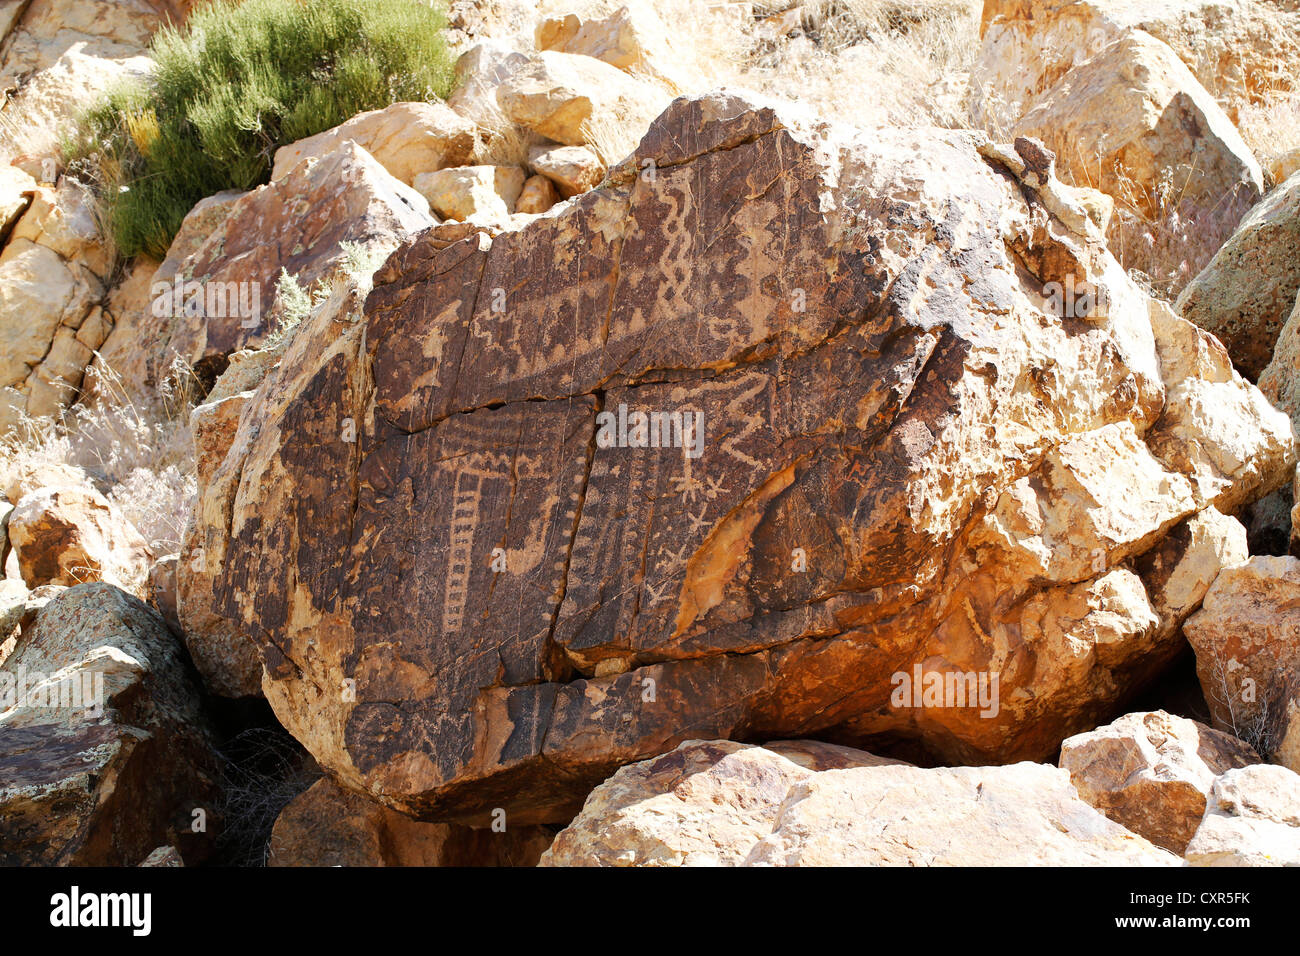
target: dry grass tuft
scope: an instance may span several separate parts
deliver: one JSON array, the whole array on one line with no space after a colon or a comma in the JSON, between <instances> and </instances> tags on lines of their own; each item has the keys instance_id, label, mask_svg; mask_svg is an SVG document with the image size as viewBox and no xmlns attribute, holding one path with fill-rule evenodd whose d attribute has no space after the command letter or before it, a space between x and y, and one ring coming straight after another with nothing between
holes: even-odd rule
<instances>
[{"instance_id":1,"label":"dry grass tuft","mask_svg":"<svg viewBox=\"0 0 1300 956\"><path fill-rule=\"evenodd\" d=\"M96 387L102 398L93 405L79 405L65 411L58 420L24 419L19 429L0 440L0 486L15 498L45 484L80 480L102 492L142 534L156 555L178 551L196 490L192 441L187 422L195 397L195 380L191 371L178 369L171 384L146 408L131 400L116 374L89 369L86 374L100 376Z\"/></svg>"}]
</instances>

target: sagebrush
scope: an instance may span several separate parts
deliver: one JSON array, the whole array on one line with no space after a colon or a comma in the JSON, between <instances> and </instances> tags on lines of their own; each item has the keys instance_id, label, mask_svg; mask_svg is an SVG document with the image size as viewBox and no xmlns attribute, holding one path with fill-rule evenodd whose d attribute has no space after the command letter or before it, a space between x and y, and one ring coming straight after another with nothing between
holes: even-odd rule
<instances>
[{"instance_id":1,"label":"sagebrush","mask_svg":"<svg viewBox=\"0 0 1300 956\"><path fill-rule=\"evenodd\" d=\"M244 0L219 0L193 13L183 28L164 28L155 36L151 51L157 66L152 76L108 91L64 147L70 166L97 185L107 207L107 219L119 251L127 258L143 252L162 260L185 214L201 199L225 189L249 189L268 181L274 152L280 146L331 128L361 112L397 102L445 98L453 83L452 59L445 43L445 5L408 0Z\"/></svg>"}]
</instances>

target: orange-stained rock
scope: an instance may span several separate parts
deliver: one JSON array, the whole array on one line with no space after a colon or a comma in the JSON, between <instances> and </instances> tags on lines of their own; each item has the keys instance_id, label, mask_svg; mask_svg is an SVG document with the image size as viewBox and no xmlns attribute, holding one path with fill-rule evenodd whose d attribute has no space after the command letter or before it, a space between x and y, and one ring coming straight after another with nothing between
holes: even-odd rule
<instances>
[{"instance_id":1,"label":"orange-stained rock","mask_svg":"<svg viewBox=\"0 0 1300 956\"><path fill-rule=\"evenodd\" d=\"M146 596L146 581L153 557L146 542L136 529L102 494L87 486L42 487L17 501L8 523L10 541L15 551L24 581L32 588L48 584L72 585L90 581L108 581L141 598Z\"/></svg>"}]
</instances>

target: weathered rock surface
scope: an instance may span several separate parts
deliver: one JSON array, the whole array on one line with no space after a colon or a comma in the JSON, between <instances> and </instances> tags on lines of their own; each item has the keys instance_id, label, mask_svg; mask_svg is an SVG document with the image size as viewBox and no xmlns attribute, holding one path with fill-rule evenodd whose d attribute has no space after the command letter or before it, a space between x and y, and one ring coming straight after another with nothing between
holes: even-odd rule
<instances>
[{"instance_id":1,"label":"weathered rock surface","mask_svg":"<svg viewBox=\"0 0 1300 956\"><path fill-rule=\"evenodd\" d=\"M131 523L102 495L89 486L42 487L18 500L9 521L9 533L23 579L31 589L48 584L69 586L90 581L107 581L139 597L146 597L145 584L153 557L144 539Z\"/></svg>"},{"instance_id":2,"label":"weathered rock surface","mask_svg":"<svg viewBox=\"0 0 1300 956\"><path fill-rule=\"evenodd\" d=\"M535 171L551 180L565 199L594 189L602 180L606 171L605 165L591 149L583 146L553 147L543 145L535 147L530 151L529 164Z\"/></svg>"},{"instance_id":3,"label":"weathered rock surface","mask_svg":"<svg viewBox=\"0 0 1300 956\"><path fill-rule=\"evenodd\" d=\"M125 45L110 51L114 56L105 56L94 42L67 35L62 41L70 44L60 51L49 49L57 58L23 80L20 90L5 106L5 114L12 122L8 135L0 137L0 159L20 163L47 182L54 178L45 171L61 169L63 158L59 145L59 137L74 133L79 115L92 106L105 90L127 82L137 81L151 74L154 63L141 47ZM13 64L13 57L3 57L7 66Z\"/></svg>"},{"instance_id":4,"label":"weathered rock surface","mask_svg":"<svg viewBox=\"0 0 1300 956\"><path fill-rule=\"evenodd\" d=\"M1204 818L1186 851L1185 858L1192 866L1300 866L1300 776L1284 767L1257 765L1228 772L1216 780L1210 794Z\"/></svg>"},{"instance_id":5,"label":"weathered rock surface","mask_svg":"<svg viewBox=\"0 0 1300 956\"><path fill-rule=\"evenodd\" d=\"M362 147L394 177L410 187L420 173L469 164L478 144L478 132L475 125L443 103L401 102L380 110L364 112L331 129L280 148L275 152L272 181L282 179L306 157L325 158L349 139Z\"/></svg>"},{"instance_id":6,"label":"weathered rock surface","mask_svg":"<svg viewBox=\"0 0 1300 956\"><path fill-rule=\"evenodd\" d=\"M171 846L162 846L157 848L146 857L138 866L145 867L180 868L184 867L184 861L178 850Z\"/></svg>"},{"instance_id":7,"label":"weathered rock surface","mask_svg":"<svg viewBox=\"0 0 1300 956\"><path fill-rule=\"evenodd\" d=\"M141 256L110 297L116 322L91 366L87 391L89 401L123 392L130 399L156 395L158 387L172 378L173 362L192 362L192 336L178 335L180 320L172 306L177 280L189 280L183 272L188 260L219 227L244 191L228 190L203 199L186 215L162 264Z\"/></svg>"},{"instance_id":8,"label":"weathered rock surface","mask_svg":"<svg viewBox=\"0 0 1300 956\"><path fill-rule=\"evenodd\" d=\"M525 180L516 204L517 213L534 214L541 214L552 208L560 199L558 191L551 180L537 173Z\"/></svg>"},{"instance_id":9,"label":"weathered rock surface","mask_svg":"<svg viewBox=\"0 0 1300 956\"><path fill-rule=\"evenodd\" d=\"M1163 848L1182 854L1200 823L1206 807L1206 798L1216 778L1227 771L1261 762L1259 756L1247 743L1191 720L1158 711L1128 714L1106 726L1067 739L1063 744L1059 765L1067 771L1081 798L1121 825Z\"/></svg>"},{"instance_id":10,"label":"weathered rock surface","mask_svg":"<svg viewBox=\"0 0 1300 956\"><path fill-rule=\"evenodd\" d=\"M890 865L988 866L1073 865L1173 866L1178 859L1111 821L1079 799L1065 772L1043 765L1022 763L1008 766L922 769L911 767L867 768L827 772L793 788L772 831L750 851L745 866Z\"/></svg>"},{"instance_id":11,"label":"weathered rock surface","mask_svg":"<svg viewBox=\"0 0 1300 956\"><path fill-rule=\"evenodd\" d=\"M179 647L156 613L112 585L93 582L64 590L41 611L34 626L22 635L14 652L0 667L0 795L0 865L136 865L163 843L178 846L193 862L201 858L216 827L211 820L208 834L192 832L192 810L212 807L215 795L215 759Z\"/></svg>"},{"instance_id":12,"label":"weathered rock surface","mask_svg":"<svg viewBox=\"0 0 1300 956\"><path fill-rule=\"evenodd\" d=\"M1043 94L1014 127L1014 134L1036 137L1054 151L1070 181L1096 187L1149 222L1161 216L1161 195L1176 187L1180 212L1195 216L1199 228L1215 231L1204 240L1215 248L1232 233L1241 215L1263 195L1263 171L1229 118L1168 45L1137 29L1101 49L1093 58L1071 70ZM1122 248L1113 238L1111 249Z\"/></svg>"},{"instance_id":13,"label":"weathered rock surface","mask_svg":"<svg viewBox=\"0 0 1300 956\"><path fill-rule=\"evenodd\" d=\"M1260 390L1272 403L1290 416L1296 431L1300 436L1300 295L1277 336L1270 361L1258 378Z\"/></svg>"},{"instance_id":14,"label":"weathered rock surface","mask_svg":"<svg viewBox=\"0 0 1300 956\"><path fill-rule=\"evenodd\" d=\"M1028 158L954 132L808 130L779 111L726 93L676 101L608 184L519 230L442 244L428 233L397 251L379 273L362 317L339 334L305 325L242 416L220 493L206 495L212 526L229 530L213 607L251 635L268 669L263 689L280 719L343 784L423 819L485 823L496 806L521 823L565 819L589 789L621 766L702 736L759 740L816 734L865 745L880 737L910 741L948 762L1044 759L1175 656L1188 597L1240 527L1198 515L1232 511L1289 480L1296 456L1289 422L1235 373L1219 343L1132 286L1085 212ZM628 412L690 412L672 448L616 434L621 405ZM1082 320L1060 317L1044 287L1065 282L1097 285L1109 307ZM949 683L953 706L895 703L895 677L919 668Z\"/></svg>"},{"instance_id":15,"label":"weathered rock surface","mask_svg":"<svg viewBox=\"0 0 1300 956\"><path fill-rule=\"evenodd\" d=\"M921 769L849 749L808 742L794 742L804 753L786 751L787 742L752 748L725 741L691 742L666 755L625 767L592 792L578 817L557 836L541 865L1078 865L1176 865L1177 859L1109 820L1078 798L1064 770L1026 763L998 767Z\"/></svg>"},{"instance_id":16,"label":"weathered rock surface","mask_svg":"<svg viewBox=\"0 0 1300 956\"><path fill-rule=\"evenodd\" d=\"M810 741L777 741L759 746L723 741L687 741L666 755L625 766L590 793L579 816L560 833L542 859L542 865L621 866L739 865L758 841L770 833L790 788L820 771L858 766L884 766L900 763L846 747Z\"/></svg>"},{"instance_id":17,"label":"weathered rock surface","mask_svg":"<svg viewBox=\"0 0 1300 956\"><path fill-rule=\"evenodd\" d=\"M178 555L172 554L161 557L152 563L148 573L147 582L149 602L158 612L172 632L178 635L182 633L177 610L177 575Z\"/></svg>"},{"instance_id":18,"label":"weathered rock surface","mask_svg":"<svg viewBox=\"0 0 1300 956\"><path fill-rule=\"evenodd\" d=\"M5 165L0 167L0 243L6 241L13 225L28 207L37 185L32 176L14 166Z\"/></svg>"},{"instance_id":19,"label":"weathered rock surface","mask_svg":"<svg viewBox=\"0 0 1300 956\"><path fill-rule=\"evenodd\" d=\"M632 142L668 104L670 95L654 84L637 79L610 65L592 57L546 50L532 56L527 64L510 73L497 89L496 98L501 111L512 121L540 135L566 145L582 145L594 142L604 129L635 132Z\"/></svg>"},{"instance_id":20,"label":"weathered rock surface","mask_svg":"<svg viewBox=\"0 0 1300 956\"><path fill-rule=\"evenodd\" d=\"M490 223L505 223L514 212L525 178L523 170L515 166L499 166L482 165L457 167L419 174L415 179L415 188L429 203L431 210L444 219Z\"/></svg>"},{"instance_id":21,"label":"weathered rock surface","mask_svg":"<svg viewBox=\"0 0 1300 956\"><path fill-rule=\"evenodd\" d=\"M552 50L594 57L631 74L651 77L683 90L693 85L695 73L687 67L690 51L681 49L674 42L667 25L652 5L624 6L604 17L583 17L573 13L539 20L535 29L535 41L538 50Z\"/></svg>"},{"instance_id":22,"label":"weathered rock surface","mask_svg":"<svg viewBox=\"0 0 1300 956\"><path fill-rule=\"evenodd\" d=\"M1300 174L1277 187L1250 211L1201 273L1186 287L1177 300L1176 309L1184 317L1220 338L1239 370L1252 381L1258 378L1270 361L1282 329L1292 311L1300 286Z\"/></svg>"},{"instance_id":23,"label":"weathered rock surface","mask_svg":"<svg viewBox=\"0 0 1300 956\"><path fill-rule=\"evenodd\" d=\"M154 32L166 22L181 23L193 7L193 0L31 0L30 3L14 5L13 18L0 33L4 44L0 51L0 88L12 88L36 71L48 69L68 50L75 47L86 55L108 59L130 57L143 52ZM6 24L0 16L0 27Z\"/></svg>"},{"instance_id":24,"label":"weathered rock surface","mask_svg":"<svg viewBox=\"0 0 1300 956\"><path fill-rule=\"evenodd\" d=\"M25 414L35 417L53 415L75 397L93 350L103 342L112 323L99 306L112 263L99 237L89 196L79 187L66 183L57 188L34 186L30 206L14 226L0 258L0 434L17 424Z\"/></svg>"},{"instance_id":25,"label":"weathered rock surface","mask_svg":"<svg viewBox=\"0 0 1300 956\"><path fill-rule=\"evenodd\" d=\"M1206 594L1202 608L1185 623L1184 631L1196 654L1198 676L1216 726L1254 743L1264 754L1279 758L1278 748L1288 736L1288 727L1300 698L1300 558L1257 556L1243 564L1222 570ZM1300 772L1300 753L1296 753L1290 768Z\"/></svg>"},{"instance_id":26,"label":"weathered rock surface","mask_svg":"<svg viewBox=\"0 0 1300 956\"><path fill-rule=\"evenodd\" d=\"M553 838L552 830L538 826L527 826L496 832L489 829L477 830L457 825L422 823L342 788L328 778L322 778L284 807L274 825L267 860L268 866L534 866Z\"/></svg>"},{"instance_id":27,"label":"weathered rock surface","mask_svg":"<svg viewBox=\"0 0 1300 956\"><path fill-rule=\"evenodd\" d=\"M981 51L970 81L973 89L983 94L976 102L976 113L999 112L999 103L989 102L991 94L1004 107L1018 105L1023 113L1070 69L1087 60L1111 42L1140 28L1171 47L1235 122L1239 107L1296 86L1294 74L1280 65L1294 62L1300 51L1300 9L1263 0L985 0L981 22Z\"/></svg>"},{"instance_id":28,"label":"weathered rock surface","mask_svg":"<svg viewBox=\"0 0 1300 956\"><path fill-rule=\"evenodd\" d=\"M304 288L326 281L346 261L346 245L384 251L434 222L423 197L395 178L353 141L346 141L323 158L296 164L284 177L234 199L209 232L205 227L211 220L197 207L189 216L201 216L188 233L184 226L152 284L151 315L163 321L148 337L150 352L167 365L176 356L193 366L228 356L238 349L261 346L276 329L283 314L277 302L277 288L284 270ZM202 235L200 244L180 261L167 284L171 263L180 256L175 244L184 241L186 247ZM216 207L208 208L214 219L219 214Z\"/></svg>"},{"instance_id":29,"label":"weathered rock surface","mask_svg":"<svg viewBox=\"0 0 1300 956\"><path fill-rule=\"evenodd\" d=\"M208 690L224 697L261 696L262 663L251 640L237 623L220 614L214 602L214 587L222 580L224 560L229 541L229 522L250 435L245 432L232 456L242 412L293 340L272 348L236 352L204 402L192 411L190 425L195 444L197 505L183 539L177 567L178 615L186 644ZM356 328L363 300L370 287L368 277L349 277L335 284L330 295L305 321L300 338L304 348L319 347Z\"/></svg>"}]
</instances>

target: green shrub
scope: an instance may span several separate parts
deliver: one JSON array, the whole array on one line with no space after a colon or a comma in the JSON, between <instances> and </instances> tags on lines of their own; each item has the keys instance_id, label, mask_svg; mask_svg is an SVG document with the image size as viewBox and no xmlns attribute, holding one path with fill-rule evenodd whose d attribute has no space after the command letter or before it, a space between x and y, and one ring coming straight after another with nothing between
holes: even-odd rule
<instances>
[{"instance_id":1,"label":"green shrub","mask_svg":"<svg viewBox=\"0 0 1300 956\"><path fill-rule=\"evenodd\" d=\"M151 45L157 68L150 79L114 89L87 115L76 138L64 146L72 169L95 182L105 203L108 222L120 252L127 257L143 252L162 259L185 214L202 198L227 188L248 189L268 181L274 152L280 146L333 127L358 113L400 101L431 100L447 95L452 85L452 63L444 40L444 6L419 0L219 0L193 14L183 28L160 30Z\"/></svg>"}]
</instances>

